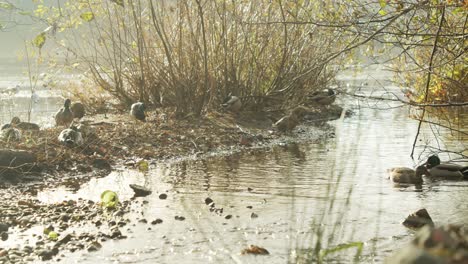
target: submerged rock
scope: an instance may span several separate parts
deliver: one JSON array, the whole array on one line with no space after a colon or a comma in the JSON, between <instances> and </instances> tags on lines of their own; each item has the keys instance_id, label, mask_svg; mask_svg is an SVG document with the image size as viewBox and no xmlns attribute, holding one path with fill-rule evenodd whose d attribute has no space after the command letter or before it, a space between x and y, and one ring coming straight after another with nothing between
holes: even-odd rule
<instances>
[{"instance_id":1,"label":"submerged rock","mask_svg":"<svg viewBox=\"0 0 468 264\"><path fill-rule=\"evenodd\" d=\"M153 192L151 190L143 186L135 184L129 184L129 186L134 192L134 197L144 197L149 195Z\"/></svg>"},{"instance_id":2,"label":"submerged rock","mask_svg":"<svg viewBox=\"0 0 468 264\"><path fill-rule=\"evenodd\" d=\"M434 224L431 218L426 209L423 208L408 216L402 224L407 227L410 228L420 228L426 225L434 226Z\"/></svg>"}]
</instances>

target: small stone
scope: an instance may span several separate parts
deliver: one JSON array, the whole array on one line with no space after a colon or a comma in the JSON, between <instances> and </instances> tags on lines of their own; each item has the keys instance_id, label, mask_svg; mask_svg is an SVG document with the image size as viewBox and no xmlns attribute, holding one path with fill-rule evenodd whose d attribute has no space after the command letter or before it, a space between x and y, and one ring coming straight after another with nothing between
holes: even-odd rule
<instances>
[{"instance_id":1,"label":"small stone","mask_svg":"<svg viewBox=\"0 0 468 264\"><path fill-rule=\"evenodd\" d=\"M243 250L242 250L241 254L247 254L264 255L268 255L269 253L267 249L254 245L249 245L251 246L247 248Z\"/></svg>"},{"instance_id":2,"label":"small stone","mask_svg":"<svg viewBox=\"0 0 468 264\"><path fill-rule=\"evenodd\" d=\"M251 209L253 209L253 206L246 206L246 208Z\"/></svg>"},{"instance_id":3,"label":"small stone","mask_svg":"<svg viewBox=\"0 0 468 264\"><path fill-rule=\"evenodd\" d=\"M254 218L258 218L258 215L257 214L252 212L251 215L252 220Z\"/></svg>"},{"instance_id":4,"label":"small stone","mask_svg":"<svg viewBox=\"0 0 468 264\"><path fill-rule=\"evenodd\" d=\"M93 167L96 168L106 170L110 170L111 168L111 166L109 162L105 159L97 158L98 159L94 159L92 163Z\"/></svg>"},{"instance_id":5,"label":"small stone","mask_svg":"<svg viewBox=\"0 0 468 264\"><path fill-rule=\"evenodd\" d=\"M151 190L143 186L135 184L130 184L129 186L134 192L134 197L144 197L149 195L153 192Z\"/></svg>"},{"instance_id":6,"label":"small stone","mask_svg":"<svg viewBox=\"0 0 468 264\"><path fill-rule=\"evenodd\" d=\"M1 232L0 235L1 240L4 241L8 240L9 235L8 234L7 232Z\"/></svg>"},{"instance_id":7,"label":"small stone","mask_svg":"<svg viewBox=\"0 0 468 264\"><path fill-rule=\"evenodd\" d=\"M208 205L213 203L214 201L210 198L209 197L205 199L205 204Z\"/></svg>"},{"instance_id":8,"label":"small stone","mask_svg":"<svg viewBox=\"0 0 468 264\"><path fill-rule=\"evenodd\" d=\"M88 245L87 250L89 252L93 252L98 250L102 248L102 246L99 242L95 241L92 242Z\"/></svg>"},{"instance_id":9,"label":"small stone","mask_svg":"<svg viewBox=\"0 0 468 264\"><path fill-rule=\"evenodd\" d=\"M408 216L402 224L407 227L410 228L420 228L424 226L425 225L434 226L434 224L426 209L421 209Z\"/></svg>"},{"instance_id":10,"label":"small stone","mask_svg":"<svg viewBox=\"0 0 468 264\"><path fill-rule=\"evenodd\" d=\"M186 220L185 219L185 217L181 216L175 216L175 220L182 221Z\"/></svg>"},{"instance_id":11,"label":"small stone","mask_svg":"<svg viewBox=\"0 0 468 264\"><path fill-rule=\"evenodd\" d=\"M8 231L8 230L10 226L9 224L0 222L0 232L4 232Z\"/></svg>"},{"instance_id":12,"label":"small stone","mask_svg":"<svg viewBox=\"0 0 468 264\"><path fill-rule=\"evenodd\" d=\"M163 220L158 218L158 219L153 220L151 223L153 225L159 224L163 223Z\"/></svg>"},{"instance_id":13,"label":"small stone","mask_svg":"<svg viewBox=\"0 0 468 264\"><path fill-rule=\"evenodd\" d=\"M168 196L166 196L168 195L164 193L159 195L159 199L163 200L167 199Z\"/></svg>"},{"instance_id":14,"label":"small stone","mask_svg":"<svg viewBox=\"0 0 468 264\"><path fill-rule=\"evenodd\" d=\"M44 250L39 253L39 256L43 261L52 259L53 257L54 256L58 254L58 249L56 248L51 249L53 250Z\"/></svg>"},{"instance_id":15,"label":"small stone","mask_svg":"<svg viewBox=\"0 0 468 264\"><path fill-rule=\"evenodd\" d=\"M232 217L232 215L227 215L226 214L225 219L231 219Z\"/></svg>"},{"instance_id":16,"label":"small stone","mask_svg":"<svg viewBox=\"0 0 468 264\"><path fill-rule=\"evenodd\" d=\"M147 220L143 218L144 219L141 219L137 222L144 223L145 223L145 224L149 222Z\"/></svg>"}]
</instances>

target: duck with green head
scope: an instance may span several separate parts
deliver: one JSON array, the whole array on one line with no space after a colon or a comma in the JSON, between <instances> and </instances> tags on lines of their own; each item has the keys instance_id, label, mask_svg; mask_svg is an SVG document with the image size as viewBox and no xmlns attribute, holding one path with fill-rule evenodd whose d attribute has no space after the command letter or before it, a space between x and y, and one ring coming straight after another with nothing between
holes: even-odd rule
<instances>
[{"instance_id":1,"label":"duck with green head","mask_svg":"<svg viewBox=\"0 0 468 264\"><path fill-rule=\"evenodd\" d=\"M64 103L64 107L63 107L56 113L55 117L56 125L59 126L69 126L71 122L72 122L74 117L72 112L70 109L71 101L70 99L66 99Z\"/></svg>"},{"instance_id":2,"label":"duck with green head","mask_svg":"<svg viewBox=\"0 0 468 264\"><path fill-rule=\"evenodd\" d=\"M456 164L450 163L441 163L440 158L436 155L430 156L425 164L428 172L428 176L437 178L454 179L463 179L468 180L468 166L464 166Z\"/></svg>"}]
</instances>

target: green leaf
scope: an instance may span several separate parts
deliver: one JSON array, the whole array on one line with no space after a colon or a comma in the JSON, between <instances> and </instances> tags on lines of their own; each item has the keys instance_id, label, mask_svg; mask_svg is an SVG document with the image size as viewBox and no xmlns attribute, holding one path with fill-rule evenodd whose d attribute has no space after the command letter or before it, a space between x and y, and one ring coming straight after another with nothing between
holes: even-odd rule
<instances>
[{"instance_id":1,"label":"green leaf","mask_svg":"<svg viewBox=\"0 0 468 264\"><path fill-rule=\"evenodd\" d=\"M388 13L384 10L380 10L379 13L380 15L384 16Z\"/></svg>"},{"instance_id":2,"label":"green leaf","mask_svg":"<svg viewBox=\"0 0 468 264\"><path fill-rule=\"evenodd\" d=\"M11 4L6 2L0 2L0 7L1 9L5 9L10 10L14 8L15 7Z\"/></svg>"},{"instance_id":3,"label":"green leaf","mask_svg":"<svg viewBox=\"0 0 468 264\"><path fill-rule=\"evenodd\" d=\"M87 22L89 22L93 20L94 18L94 14L91 12L84 12L86 13L82 13L80 16L80 18L81 18Z\"/></svg>"},{"instance_id":4,"label":"green leaf","mask_svg":"<svg viewBox=\"0 0 468 264\"><path fill-rule=\"evenodd\" d=\"M56 241L58 238L59 234L53 231L50 231L48 234L48 239L54 241Z\"/></svg>"},{"instance_id":5,"label":"green leaf","mask_svg":"<svg viewBox=\"0 0 468 264\"><path fill-rule=\"evenodd\" d=\"M105 190L101 195L101 205L106 208L110 209L114 209L117 205L119 201L118 198L117 194L114 192L109 190Z\"/></svg>"},{"instance_id":6,"label":"green leaf","mask_svg":"<svg viewBox=\"0 0 468 264\"><path fill-rule=\"evenodd\" d=\"M387 4L386 0L379 0L380 7L383 9Z\"/></svg>"},{"instance_id":7,"label":"green leaf","mask_svg":"<svg viewBox=\"0 0 468 264\"><path fill-rule=\"evenodd\" d=\"M359 257L362 252L362 251L364 244L363 242L352 242L345 244L341 244L331 248L321 250L320 255L320 260L323 260L327 255L344 250L355 247L357 248L357 251L355 257Z\"/></svg>"},{"instance_id":8,"label":"green leaf","mask_svg":"<svg viewBox=\"0 0 468 264\"><path fill-rule=\"evenodd\" d=\"M147 172L149 169L149 163L147 161L143 160L142 160L138 162L137 163L137 164L139 171L143 172Z\"/></svg>"},{"instance_id":9,"label":"green leaf","mask_svg":"<svg viewBox=\"0 0 468 264\"><path fill-rule=\"evenodd\" d=\"M36 36L33 40L33 44L40 49L42 48L45 43L46 39L46 34L43 32Z\"/></svg>"}]
</instances>

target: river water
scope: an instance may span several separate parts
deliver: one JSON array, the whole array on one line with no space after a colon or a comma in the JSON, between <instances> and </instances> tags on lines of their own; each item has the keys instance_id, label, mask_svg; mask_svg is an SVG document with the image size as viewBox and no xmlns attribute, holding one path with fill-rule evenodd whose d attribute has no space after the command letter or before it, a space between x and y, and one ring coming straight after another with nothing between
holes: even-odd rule
<instances>
[{"instance_id":1,"label":"river water","mask_svg":"<svg viewBox=\"0 0 468 264\"><path fill-rule=\"evenodd\" d=\"M101 192L108 189L116 191L122 200L129 199L133 193L127 184L136 183L154 190L152 195L137 199L138 218L145 218L150 222L158 217L164 221L159 225L137 223L129 230L124 231L127 239L104 242L102 249L97 252L85 252L65 253L64 260L69 263L316 263L315 248L328 249L353 242L363 242L362 253L356 261L362 263L381 263L386 257L409 241L414 233L401 224L407 215L421 208L426 208L436 224L468 224L468 181L431 181L426 178L422 187L411 186L395 186L388 178L386 169L396 166L414 167L424 159L428 152L419 155L423 149L417 148L415 161L409 158L418 123L408 117L410 113L408 108L385 103L365 102L342 96L337 102L355 112L351 117L329 122L332 128L311 127L316 130L333 129L318 140L314 139L285 144L261 150L246 151L227 155L217 155L199 160L190 159L174 162L157 162L151 165L149 173L120 169L103 178L90 180L77 191L59 187L39 193L37 198L44 202L54 202L81 197L98 201ZM339 77L340 86L366 94L384 88L387 92L402 94L387 80L392 76L379 67L365 73L346 72ZM351 263L357 251L355 247L327 255L324 260L328 263ZM454 138L449 132L439 129L436 133L445 138L451 148L466 149L467 138ZM240 255L241 250L252 244L266 248L271 254L266 256ZM421 142L438 146L433 136L434 130L423 126ZM211 212L204 201L208 196L213 200L217 209L223 209L222 213ZM169 197L163 201L157 196L165 192ZM184 221L175 220L176 215L185 217Z\"/></svg>"}]
</instances>

